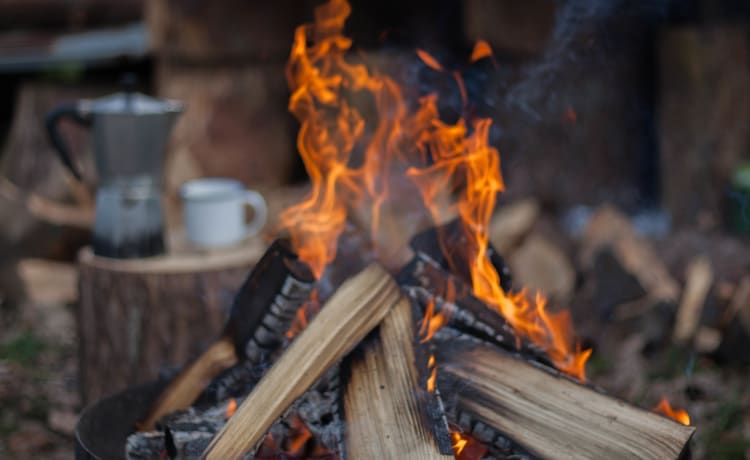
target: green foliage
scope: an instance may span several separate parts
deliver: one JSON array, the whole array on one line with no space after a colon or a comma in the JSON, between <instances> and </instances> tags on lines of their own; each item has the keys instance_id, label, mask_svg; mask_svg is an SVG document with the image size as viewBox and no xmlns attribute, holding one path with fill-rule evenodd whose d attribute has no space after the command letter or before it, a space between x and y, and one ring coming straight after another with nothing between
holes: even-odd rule
<instances>
[{"instance_id":1,"label":"green foliage","mask_svg":"<svg viewBox=\"0 0 750 460\"><path fill-rule=\"evenodd\" d=\"M45 344L37 337L30 333L25 332L14 339L4 344L0 344L0 360L5 360L12 361L24 366L28 366L33 364L38 356L45 348Z\"/></svg>"}]
</instances>

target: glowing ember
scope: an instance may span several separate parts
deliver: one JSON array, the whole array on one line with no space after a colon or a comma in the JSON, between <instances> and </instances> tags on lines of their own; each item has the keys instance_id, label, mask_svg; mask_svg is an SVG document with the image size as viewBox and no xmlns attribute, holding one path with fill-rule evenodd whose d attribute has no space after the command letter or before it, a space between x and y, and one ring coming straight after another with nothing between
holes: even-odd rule
<instances>
[{"instance_id":1,"label":"glowing ember","mask_svg":"<svg viewBox=\"0 0 750 460\"><path fill-rule=\"evenodd\" d=\"M666 397L662 397L659 403L652 409L654 412L662 414L684 425L689 426L690 424L690 419L689 415L686 410L680 409L673 409Z\"/></svg>"},{"instance_id":2,"label":"glowing ember","mask_svg":"<svg viewBox=\"0 0 750 460\"><path fill-rule=\"evenodd\" d=\"M487 446L465 433L460 432L456 427L451 427L451 436L453 443L452 445L454 454L456 460L477 460L485 457L488 451Z\"/></svg>"},{"instance_id":3,"label":"glowing ember","mask_svg":"<svg viewBox=\"0 0 750 460\"><path fill-rule=\"evenodd\" d=\"M468 441L459 433L454 431L451 435L453 441L453 445L452 445L454 452L456 456L460 455L464 449Z\"/></svg>"},{"instance_id":4,"label":"glowing ember","mask_svg":"<svg viewBox=\"0 0 750 460\"><path fill-rule=\"evenodd\" d=\"M225 412L225 416L227 419L231 418L234 414L237 408L237 404L235 399L234 398L230 398Z\"/></svg>"},{"instance_id":5,"label":"glowing ember","mask_svg":"<svg viewBox=\"0 0 750 460\"><path fill-rule=\"evenodd\" d=\"M490 119L475 118L466 113L453 125L440 120L436 94L425 95L413 103L406 103L401 87L391 78L344 59L352 43L343 34L344 23L350 12L347 0L330 0L315 10L315 23L297 27L287 70L287 78L291 93L289 109L301 123L297 144L313 188L304 201L286 210L280 217L281 227L288 232L294 249L319 278L336 255L337 243L351 211L369 210L368 226L376 255L382 246L393 246L389 239L395 233L403 233L389 212L391 205L405 198L389 194L396 180L408 177L419 190L425 206L437 224L457 215L468 238L464 256L470 263L472 285L475 295L506 318L518 333L541 346L559 369L583 381L585 362L591 351L582 351L574 341L571 321L567 311L553 312L547 310L545 298L538 294L532 302L525 292L505 293L500 287L498 274L486 256L489 221L495 206L496 196L503 188L498 151L489 145ZM417 49L417 55L426 66L437 72L450 72L461 95L464 109L468 106L466 88L459 71L445 69L432 55ZM422 324L427 337L448 319L437 316L426 317ZM472 54L474 60L492 55L487 43L478 42ZM372 105L360 110L354 101L370 100Z\"/></svg>"},{"instance_id":6,"label":"glowing ember","mask_svg":"<svg viewBox=\"0 0 750 460\"><path fill-rule=\"evenodd\" d=\"M259 450L254 458L263 459L291 459L314 458L327 458L334 459L338 457L324 447L314 438L312 434L303 421L299 416L295 416L289 422L289 432L284 443L283 448L279 446L273 436L269 433L265 438Z\"/></svg>"}]
</instances>

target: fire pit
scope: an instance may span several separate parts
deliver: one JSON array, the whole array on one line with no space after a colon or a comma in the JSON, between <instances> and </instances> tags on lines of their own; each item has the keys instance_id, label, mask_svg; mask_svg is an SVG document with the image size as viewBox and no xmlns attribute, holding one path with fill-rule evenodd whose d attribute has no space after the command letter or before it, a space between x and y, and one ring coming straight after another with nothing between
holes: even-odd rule
<instances>
[{"instance_id":1,"label":"fire pit","mask_svg":"<svg viewBox=\"0 0 750 460\"><path fill-rule=\"evenodd\" d=\"M590 353L576 341L568 311L548 309L544 296L514 289L505 263L489 242L487 231L497 194L503 190L498 151L488 143L491 119L478 116L471 107L461 69L447 69L425 50L416 50L421 67L449 82L460 93L457 122L442 121L437 93L422 94L399 84L397 78L345 58L352 42L342 34L350 9L346 0L332 0L316 9L315 23L298 27L286 75L292 94L289 108L301 123L298 144L313 185L309 197L280 215L282 237L275 241L239 290L224 332L206 352L188 366L154 398L155 386L100 402L81 422L82 446L94 445L96 422L108 405L133 404L101 445L125 451L128 460L201 457L211 460L241 458L459 459L583 458L680 458L695 429L604 394L586 381L585 363ZM492 60L488 45L479 42L469 61ZM353 240L345 230L353 226L362 246L343 250ZM414 197L421 199L420 207L397 214ZM415 221L428 222L410 239Z\"/></svg>"},{"instance_id":2,"label":"fire pit","mask_svg":"<svg viewBox=\"0 0 750 460\"><path fill-rule=\"evenodd\" d=\"M127 437L131 435L137 422L143 419L156 399L166 386L167 382L159 381L131 388L122 392L103 399L95 404L89 407L82 413L76 428L75 443L75 460L112 460L125 458L124 447Z\"/></svg>"}]
</instances>

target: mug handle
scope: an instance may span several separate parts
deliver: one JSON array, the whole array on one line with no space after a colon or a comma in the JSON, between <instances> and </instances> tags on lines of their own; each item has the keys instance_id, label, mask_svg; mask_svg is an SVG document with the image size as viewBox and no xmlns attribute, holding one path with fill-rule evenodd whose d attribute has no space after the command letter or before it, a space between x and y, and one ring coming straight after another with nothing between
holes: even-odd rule
<instances>
[{"instance_id":1,"label":"mug handle","mask_svg":"<svg viewBox=\"0 0 750 460\"><path fill-rule=\"evenodd\" d=\"M266 222L267 216L267 206L265 200L261 194L252 190L245 190L245 203L249 206L253 208L254 212L253 220L246 226L246 236L253 236L259 233L262 229Z\"/></svg>"}]
</instances>

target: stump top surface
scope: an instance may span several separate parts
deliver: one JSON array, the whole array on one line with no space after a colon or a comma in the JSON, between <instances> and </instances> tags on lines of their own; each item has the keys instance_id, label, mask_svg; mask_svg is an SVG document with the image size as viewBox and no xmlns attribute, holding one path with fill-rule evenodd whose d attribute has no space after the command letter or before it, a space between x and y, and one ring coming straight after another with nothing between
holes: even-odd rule
<instances>
[{"instance_id":1,"label":"stump top surface","mask_svg":"<svg viewBox=\"0 0 750 460\"><path fill-rule=\"evenodd\" d=\"M116 259L97 256L89 246L82 248L78 255L78 261L81 265L109 271L114 271L126 273L152 273L156 274L204 272L237 268L252 265L260 259L267 245L261 238L251 238L237 245L219 249L198 249L185 246L177 246L171 245L169 253L154 257L134 259Z\"/></svg>"}]
</instances>

